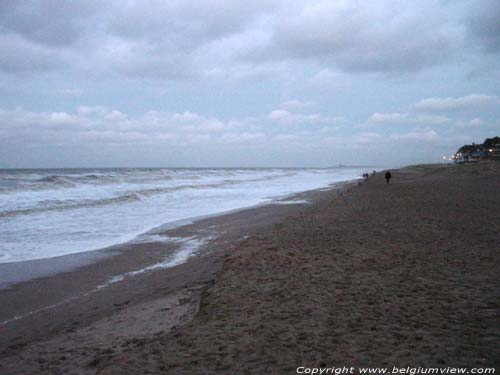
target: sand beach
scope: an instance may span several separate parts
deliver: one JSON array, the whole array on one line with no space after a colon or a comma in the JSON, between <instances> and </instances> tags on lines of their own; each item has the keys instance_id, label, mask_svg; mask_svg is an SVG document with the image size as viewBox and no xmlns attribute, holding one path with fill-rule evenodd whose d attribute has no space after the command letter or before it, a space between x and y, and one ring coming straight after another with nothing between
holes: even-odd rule
<instances>
[{"instance_id":1,"label":"sand beach","mask_svg":"<svg viewBox=\"0 0 500 375\"><path fill-rule=\"evenodd\" d=\"M499 368L500 322L499 313L500 163L484 162L470 165L420 165L395 170L389 185L380 172L366 181L327 191L314 191L297 196L312 203L287 205L273 204L205 219L167 232L169 236L202 241L206 251L177 266L128 276L128 272L155 264L165 251L165 243L133 244L134 249L116 248L92 261L79 262L72 270L22 282L0 291L0 374L295 374L298 367L385 366ZM122 281L109 284L109 275L125 275Z\"/></svg>"}]
</instances>

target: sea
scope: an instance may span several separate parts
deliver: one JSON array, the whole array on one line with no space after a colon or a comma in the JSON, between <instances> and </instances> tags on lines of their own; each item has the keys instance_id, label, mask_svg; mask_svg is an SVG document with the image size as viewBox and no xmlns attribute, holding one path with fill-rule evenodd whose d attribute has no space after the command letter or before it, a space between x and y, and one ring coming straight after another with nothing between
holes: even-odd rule
<instances>
[{"instance_id":1,"label":"sea","mask_svg":"<svg viewBox=\"0 0 500 375\"><path fill-rule=\"evenodd\" d=\"M0 263L6 263L48 258L99 249L131 241L157 228L171 228L208 216L269 203L295 203L282 199L299 192L327 187L338 182L358 179L366 169L358 167L339 167L318 169L279 169L273 168L251 169L171 169L167 168L71 169L0 169Z\"/></svg>"}]
</instances>

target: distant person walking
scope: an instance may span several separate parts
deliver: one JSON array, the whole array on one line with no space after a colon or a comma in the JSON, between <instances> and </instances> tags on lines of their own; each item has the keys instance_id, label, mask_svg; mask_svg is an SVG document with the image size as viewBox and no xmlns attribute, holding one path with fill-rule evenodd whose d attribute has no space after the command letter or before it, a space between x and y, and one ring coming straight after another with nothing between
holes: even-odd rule
<instances>
[{"instance_id":1,"label":"distant person walking","mask_svg":"<svg viewBox=\"0 0 500 375\"><path fill-rule=\"evenodd\" d=\"M390 172L391 171L387 171L385 174L385 178L387 183L389 183L392 176Z\"/></svg>"}]
</instances>

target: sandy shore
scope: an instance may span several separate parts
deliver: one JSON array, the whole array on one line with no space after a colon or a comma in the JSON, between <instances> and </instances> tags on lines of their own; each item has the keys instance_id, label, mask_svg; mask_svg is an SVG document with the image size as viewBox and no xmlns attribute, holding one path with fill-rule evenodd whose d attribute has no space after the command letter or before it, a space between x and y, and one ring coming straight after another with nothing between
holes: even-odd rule
<instances>
[{"instance_id":1,"label":"sandy shore","mask_svg":"<svg viewBox=\"0 0 500 375\"><path fill-rule=\"evenodd\" d=\"M201 292L212 284L225 259L243 239L269 229L292 213L301 211L313 204L318 204L344 188L345 184L340 183L331 188L301 193L270 204L207 218L169 230L156 230L150 241L126 244L99 251L70 255L44 260L0 265L0 374L52 373L95 373L95 369L87 364L102 352L113 358L121 353L128 342L150 338L157 334L168 332L171 327L181 325L190 320L198 309ZM184 252L184 247L194 247L194 254L185 263L169 268L155 267ZM118 276L122 280L110 284Z\"/></svg>"},{"instance_id":2,"label":"sandy shore","mask_svg":"<svg viewBox=\"0 0 500 375\"><path fill-rule=\"evenodd\" d=\"M176 374L295 373L297 366L377 366L496 367L498 372L500 339L499 300L500 164L482 163L474 165L409 167L395 172L388 186L380 174L342 193L318 192L311 206L273 206L216 218L181 228L180 232L172 235L188 237L201 231L223 233L209 245L210 256L199 256L180 266L139 275L87 296L79 296L78 303L64 304L1 327L0 374L128 374L167 373ZM63 274L22 285L29 297L47 292L40 285L51 286L77 279L75 283L101 282L99 269L114 267L128 269L116 260L129 254L125 252L72 273L65 279ZM2 301L17 303L18 311L23 303L1 291ZM149 253L146 247L133 255Z\"/></svg>"}]
</instances>

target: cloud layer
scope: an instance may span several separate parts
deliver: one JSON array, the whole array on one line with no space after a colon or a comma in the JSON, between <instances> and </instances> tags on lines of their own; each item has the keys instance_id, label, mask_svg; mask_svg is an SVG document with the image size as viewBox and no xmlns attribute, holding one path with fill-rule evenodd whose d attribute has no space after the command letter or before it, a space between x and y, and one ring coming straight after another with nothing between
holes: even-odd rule
<instances>
[{"instance_id":1,"label":"cloud layer","mask_svg":"<svg viewBox=\"0 0 500 375\"><path fill-rule=\"evenodd\" d=\"M375 113L368 117L362 125L356 125L354 121L341 117L332 118L318 113L299 112L276 109L260 116L238 120L224 120L187 111L176 113L149 111L139 116L130 115L119 110L96 106L81 106L72 112L34 112L21 109L10 110L0 109L0 139L11 148L32 150L42 147L43 153L69 150L85 152L89 149L112 150L121 155L143 149L153 150L159 155L165 156L165 149L181 152L196 153L203 149L214 158L205 161L205 165L213 166L245 164L245 153L259 150L264 161L272 155L280 157L269 165L279 166L312 165L326 166L338 160L346 163L354 152L357 158L365 163L382 163L396 153L404 155L408 149L430 152L437 157L459 142L467 141L468 137L463 131L467 129L496 129L499 123L490 124L475 116L466 123L453 118L455 106L449 107L449 117L438 115L423 115L418 112ZM306 162L289 156L300 151L315 154ZM423 99L409 107L418 108L417 104L439 101L448 102L448 98ZM296 99L280 105L304 109ZM236 151L230 160L225 159L227 154ZM471 95L466 97L482 98L486 95ZM462 133L453 131L460 128ZM175 159L176 164L183 161Z\"/></svg>"},{"instance_id":2,"label":"cloud layer","mask_svg":"<svg viewBox=\"0 0 500 375\"><path fill-rule=\"evenodd\" d=\"M0 62L0 68L7 72L28 70L20 61L30 61L34 70L48 68L47 54L54 64L72 56L70 64L74 68L111 71L124 75L176 79L184 79L193 75L206 75L222 69L228 74L245 66L260 67L271 61L279 64L288 61L311 61L349 72L400 72L417 71L453 60L467 49L479 50L485 53L498 53L500 45L498 23L499 7L497 1L461 2L452 3L426 0L417 3L382 1L371 2L351 1L328 1L296 2L292 5L281 0L242 2L205 0L201 1L106 1L74 1L70 2L21 0L14 2L3 2L0 8L0 24L4 40L1 44L8 43L11 51L18 51L18 57Z\"/></svg>"},{"instance_id":3,"label":"cloud layer","mask_svg":"<svg viewBox=\"0 0 500 375\"><path fill-rule=\"evenodd\" d=\"M0 167L44 165L114 164L241 165L325 165L341 163L393 163L435 161L464 142L479 141L500 131L500 55L499 2L494 0L460 1L423 0L418 2L323 0L289 2L281 0L241 2L213 0L194 1L80 0L70 2L22 0L0 2L0 94L3 99L0 110Z\"/></svg>"}]
</instances>

